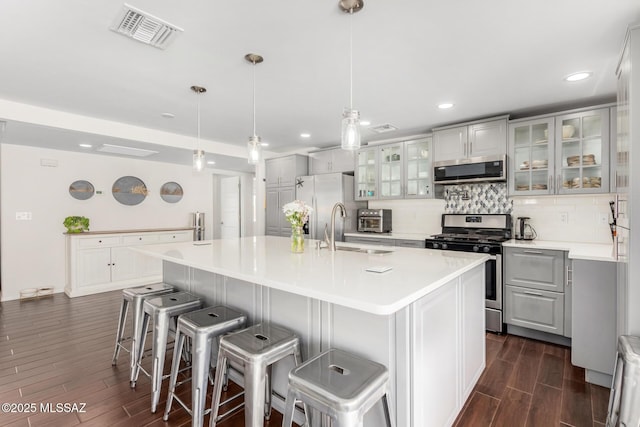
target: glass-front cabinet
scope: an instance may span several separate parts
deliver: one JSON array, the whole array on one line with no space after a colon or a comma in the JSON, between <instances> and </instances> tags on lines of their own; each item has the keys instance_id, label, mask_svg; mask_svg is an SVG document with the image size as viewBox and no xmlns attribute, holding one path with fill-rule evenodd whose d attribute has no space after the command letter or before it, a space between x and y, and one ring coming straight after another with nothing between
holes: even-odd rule
<instances>
[{"instance_id":1,"label":"glass-front cabinet","mask_svg":"<svg viewBox=\"0 0 640 427\"><path fill-rule=\"evenodd\" d=\"M358 200L378 199L378 183L377 179L378 171L378 147L368 147L358 150L356 157L356 164L355 177L356 179L355 198Z\"/></svg>"},{"instance_id":2,"label":"glass-front cabinet","mask_svg":"<svg viewBox=\"0 0 640 427\"><path fill-rule=\"evenodd\" d=\"M406 188L404 198L423 198L430 197L432 193L431 172L431 158L432 136L422 138L405 142L405 182Z\"/></svg>"},{"instance_id":3,"label":"glass-front cabinet","mask_svg":"<svg viewBox=\"0 0 640 427\"><path fill-rule=\"evenodd\" d=\"M379 181L380 187L379 199L392 198L401 198L403 194L402 186L403 174L403 163L404 155L402 142L394 144L381 146L379 155L380 169Z\"/></svg>"},{"instance_id":4,"label":"glass-front cabinet","mask_svg":"<svg viewBox=\"0 0 640 427\"><path fill-rule=\"evenodd\" d=\"M509 194L514 196L521 195L602 193L609 192L609 135L609 107L598 109L577 111L561 115L513 121L509 125Z\"/></svg>"},{"instance_id":5,"label":"glass-front cabinet","mask_svg":"<svg viewBox=\"0 0 640 427\"><path fill-rule=\"evenodd\" d=\"M554 132L554 118L547 118L510 124L510 168L512 172L509 186L510 194L514 195L525 194L553 194L554 148L553 142Z\"/></svg>"},{"instance_id":6,"label":"glass-front cabinet","mask_svg":"<svg viewBox=\"0 0 640 427\"><path fill-rule=\"evenodd\" d=\"M609 192L609 108L595 110L565 115L556 118L556 156L557 160L556 171L556 178L557 192L561 194L588 193Z\"/></svg>"}]
</instances>

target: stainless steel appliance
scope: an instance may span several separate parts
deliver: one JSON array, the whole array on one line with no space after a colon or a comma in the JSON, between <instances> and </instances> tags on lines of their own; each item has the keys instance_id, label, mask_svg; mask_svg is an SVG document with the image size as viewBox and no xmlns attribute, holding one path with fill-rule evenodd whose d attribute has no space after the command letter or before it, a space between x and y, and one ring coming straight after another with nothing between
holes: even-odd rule
<instances>
[{"instance_id":1,"label":"stainless steel appliance","mask_svg":"<svg viewBox=\"0 0 640 427\"><path fill-rule=\"evenodd\" d=\"M196 212L192 214L192 222L191 226L192 226L194 230L194 234L193 239L195 241L199 241L204 240L205 236L205 227L204 212Z\"/></svg>"},{"instance_id":2,"label":"stainless steel appliance","mask_svg":"<svg viewBox=\"0 0 640 427\"><path fill-rule=\"evenodd\" d=\"M296 199L303 201L314 209L310 216L309 221L304 228L307 237L320 240L324 239L324 230L330 228L332 208L338 201L345 205L347 215L344 219L336 222L336 241L344 241L344 232L356 232L357 210L366 206L366 202L355 202L354 197L354 176L338 173L331 173L312 176L301 176L296 178Z\"/></svg>"},{"instance_id":3,"label":"stainless steel appliance","mask_svg":"<svg viewBox=\"0 0 640 427\"><path fill-rule=\"evenodd\" d=\"M529 222L530 218L528 217L517 217L516 223L515 236L515 240L534 240L537 236L535 230Z\"/></svg>"},{"instance_id":4,"label":"stainless steel appliance","mask_svg":"<svg viewBox=\"0 0 640 427\"><path fill-rule=\"evenodd\" d=\"M366 208L358 210L358 224L357 228L358 232L367 232L384 233L391 232L392 228L392 211L389 209L370 209Z\"/></svg>"},{"instance_id":5,"label":"stainless steel appliance","mask_svg":"<svg viewBox=\"0 0 640 427\"><path fill-rule=\"evenodd\" d=\"M503 333L503 279L502 256L502 242L511 239L512 233L512 219L510 214L442 214L442 234L435 235L426 240L426 249L434 249L485 253L491 256L485 267L485 283L486 289L485 306L486 330Z\"/></svg>"},{"instance_id":6,"label":"stainless steel appliance","mask_svg":"<svg viewBox=\"0 0 640 427\"><path fill-rule=\"evenodd\" d=\"M439 184L451 184L475 182L498 181L506 181L507 176L506 169L507 168L506 155L501 155L497 156L473 157L471 158L434 162L434 183Z\"/></svg>"}]
</instances>

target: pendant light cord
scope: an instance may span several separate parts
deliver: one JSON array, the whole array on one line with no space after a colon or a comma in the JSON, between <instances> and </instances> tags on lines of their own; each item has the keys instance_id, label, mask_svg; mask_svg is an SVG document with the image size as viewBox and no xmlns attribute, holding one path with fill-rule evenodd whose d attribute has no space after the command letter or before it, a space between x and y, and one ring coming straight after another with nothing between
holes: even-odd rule
<instances>
[{"instance_id":1,"label":"pendant light cord","mask_svg":"<svg viewBox=\"0 0 640 427\"><path fill-rule=\"evenodd\" d=\"M254 60L253 62L253 135L255 138L256 134L256 77L255 66L256 64Z\"/></svg>"},{"instance_id":2,"label":"pendant light cord","mask_svg":"<svg viewBox=\"0 0 640 427\"><path fill-rule=\"evenodd\" d=\"M353 7L350 10L350 37L349 41L350 51L350 110L353 110Z\"/></svg>"},{"instance_id":3,"label":"pendant light cord","mask_svg":"<svg viewBox=\"0 0 640 427\"><path fill-rule=\"evenodd\" d=\"M200 111L200 98L201 94L199 90L197 93L198 102L197 103L197 146L198 152L200 149L200 116L201 118Z\"/></svg>"}]
</instances>

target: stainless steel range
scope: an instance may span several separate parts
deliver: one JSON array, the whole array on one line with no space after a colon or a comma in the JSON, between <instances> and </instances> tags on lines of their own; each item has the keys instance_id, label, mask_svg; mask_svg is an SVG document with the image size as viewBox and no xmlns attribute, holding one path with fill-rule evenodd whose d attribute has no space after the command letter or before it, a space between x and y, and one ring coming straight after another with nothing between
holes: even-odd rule
<instances>
[{"instance_id":1,"label":"stainless steel range","mask_svg":"<svg viewBox=\"0 0 640 427\"><path fill-rule=\"evenodd\" d=\"M491 259L487 261L485 270L486 280L486 330L503 333L503 300L502 295L503 291L502 268L502 242L511 239L512 233L512 219L510 214L442 214L442 233L426 239L426 249L434 249L485 253L490 255Z\"/></svg>"}]
</instances>

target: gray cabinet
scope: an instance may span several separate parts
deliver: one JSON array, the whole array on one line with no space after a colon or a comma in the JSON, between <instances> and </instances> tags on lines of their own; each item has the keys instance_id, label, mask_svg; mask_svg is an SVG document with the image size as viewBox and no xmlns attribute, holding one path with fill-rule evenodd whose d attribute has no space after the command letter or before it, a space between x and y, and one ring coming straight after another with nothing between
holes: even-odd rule
<instances>
[{"instance_id":1,"label":"gray cabinet","mask_svg":"<svg viewBox=\"0 0 640 427\"><path fill-rule=\"evenodd\" d=\"M425 248L426 244L424 240L396 239L378 237L354 236L345 236L345 242L351 243L372 245L391 246L406 247L421 248Z\"/></svg>"},{"instance_id":2,"label":"gray cabinet","mask_svg":"<svg viewBox=\"0 0 640 427\"><path fill-rule=\"evenodd\" d=\"M298 155L292 155L278 158L273 158L265 160L265 184L267 188L278 187L286 187L295 186L295 177L309 174L308 173L308 160L306 156Z\"/></svg>"},{"instance_id":3,"label":"gray cabinet","mask_svg":"<svg viewBox=\"0 0 640 427\"><path fill-rule=\"evenodd\" d=\"M266 235L279 236L291 236L291 227L284 214L282 207L287 203L289 203L295 200L295 187L282 187L278 188L266 189L266 212L265 219Z\"/></svg>"},{"instance_id":4,"label":"gray cabinet","mask_svg":"<svg viewBox=\"0 0 640 427\"><path fill-rule=\"evenodd\" d=\"M310 175L314 175L338 172L353 172L355 165L355 151L351 150L344 150L340 148L328 149L309 153L308 167Z\"/></svg>"},{"instance_id":5,"label":"gray cabinet","mask_svg":"<svg viewBox=\"0 0 640 427\"><path fill-rule=\"evenodd\" d=\"M570 293L566 293L565 260L567 254L563 251L506 247L504 255L504 289L505 297L504 301L505 323L516 326L569 337L571 333L570 310Z\"/></svg>"},{"instance_id":6,"label":"gray cabinet","mask_svg":"<svg viewBox=\"0 0 640 427\"><path fill-rule=\"evenodd\" d=\"M437 128L433 130L433 143L434 161L456 160L474 157L498 155L504 155L507 151L507 116L494 119L482 121L477 121L459 125Z\"/></svg>"}]
</instances>

